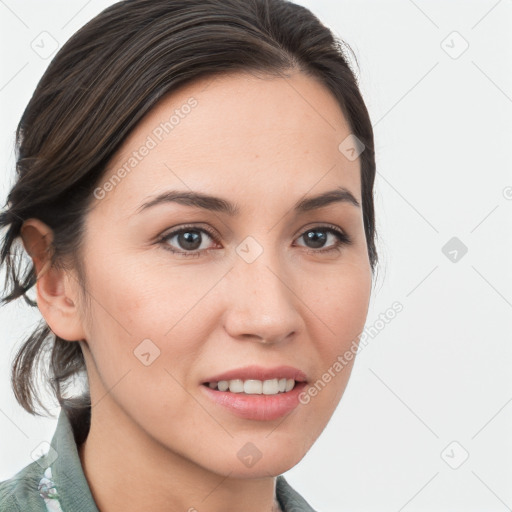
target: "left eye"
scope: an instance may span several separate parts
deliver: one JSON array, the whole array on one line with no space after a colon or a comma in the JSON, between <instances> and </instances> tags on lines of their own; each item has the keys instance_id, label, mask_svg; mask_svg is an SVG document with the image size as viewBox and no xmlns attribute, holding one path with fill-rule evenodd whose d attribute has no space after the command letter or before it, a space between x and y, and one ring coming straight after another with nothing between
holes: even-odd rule
<instances>
[{"instance_id":1,"label":"left eye","mask_svg":"<svg viewBox=\"0 0 512 512\"><path fill-rule=\"evenodd\" d=\"M338 249L339 250L342 245L346 245L350 243L349 237L343 232L336 228L330 227L316 227L308 230L302 234L299 238L304 240L313 244L313 249L322 249L319 251L309 251L312 252L325 252ZM328 234L335 238L334 243L326 248L323 247L328 238Z\"/></svg>"},{"instance_id":2,"label":"left eye","mask_svg":"<svg viewBox=\"0 0 512 512\"><path fill-rule=\"evenodd\" d=\"M199 257L202 253L213 249L206 247L201 247L204 241L203 234L218 244L216 236L204 228L192 227L184 227L161 237L160 241L166 249L173 253L189 257ZM336 250L340 250L341 246L350 244L351 241L347 234L333 226L319 226L310 228L296 239L301 240L312 245L306 247L309 253L318 253L320 254ZM330 235L335 238L334 243L325 247L327 241ZM175 243L178 245L178 249L172 247L170 243L174 239L176 239Z\"/></svg>"}]
</instances>

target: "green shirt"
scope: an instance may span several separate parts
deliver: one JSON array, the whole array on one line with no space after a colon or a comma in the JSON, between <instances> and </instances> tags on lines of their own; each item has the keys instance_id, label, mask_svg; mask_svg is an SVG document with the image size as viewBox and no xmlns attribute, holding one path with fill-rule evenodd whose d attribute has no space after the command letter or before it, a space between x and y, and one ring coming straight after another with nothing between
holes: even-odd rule
<instances>
[{"instance_id":1,"label":"green shirt","mask_svg":"<svg viewBox=\"0 0 512 512\"><path fill-rule=\"evenodd\" d=\"M10 479L0 483L0 512L99 512L92 495L82 468L72 426L65 412L61 408L56 429L47 453L25 467ZM303 498L287 483L283 476L279 475L276 480L276 496L284 512L315 512Z\"/></svg>"}]
</instances>

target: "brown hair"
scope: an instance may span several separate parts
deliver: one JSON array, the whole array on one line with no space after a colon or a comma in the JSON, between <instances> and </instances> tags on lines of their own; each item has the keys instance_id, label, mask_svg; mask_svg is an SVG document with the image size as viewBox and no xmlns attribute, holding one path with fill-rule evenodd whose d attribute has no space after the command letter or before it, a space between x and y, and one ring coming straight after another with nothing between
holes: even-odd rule
<instances>
[{"instance_id":1,"label":"brown hair","mask_svg":"<svg viewBox=\"0 0 512 512\"><path fill-rule=\"evenodd\" d=\"M75 268L87 301L81 255L84 220L93 201L93 192L113 155L141 119L163 96L200 77L235 71L259 71L278 76L288 70L299 70L316 78L336 97L354 135L365 145L360 157L364 225L371 268L374 273L377 260L373 196L375 165L372 125L346 54L346 46L306 8L285 0L124 0L110 6L75 33L60 50L47 68L22 116L16 132L16 182L9 193L5 208L0 214L0 228L8 228L2 241L0 263L6 265L6 287L11 284L11 292L1 299L3 304L23 296L28 305L37 306L26 294L36 282L34 265L23 267L21 259L24 249L20 242L20 227L27 218L36 217L53 229L51 263L55 268ZM67 399L62 392L70 379L86 369L79 343L66 341L55 335L44 320L24 342L14 357L11 379L16 400L30 413L36 414L36 404L48 412L38 394L36 377L43 355L49 352L49 361L43 370L57 400L70 417L89 405L89 395Z\"/></svg>"}]
</instances>

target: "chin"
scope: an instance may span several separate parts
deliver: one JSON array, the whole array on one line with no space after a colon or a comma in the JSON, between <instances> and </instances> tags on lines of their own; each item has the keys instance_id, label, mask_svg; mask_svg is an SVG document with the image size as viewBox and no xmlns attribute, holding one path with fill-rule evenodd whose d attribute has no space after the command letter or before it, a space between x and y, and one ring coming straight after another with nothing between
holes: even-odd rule
<instances>
[{"instance_id":1,"label":"chin","mask_svg":"<svg viewBox=\"0 0 512 512\"><path fill-rule=\"evenodd\" d=\"M250 435L236 436L226 444L219 443L218 448L207 459L206 464L210 466L210 470L216 473L233 478L263 478L279 475L289 470L301 461L313 443L310 439L291 436L278 436L270 430L258 435Z\"/></svg>"}]
</instances>

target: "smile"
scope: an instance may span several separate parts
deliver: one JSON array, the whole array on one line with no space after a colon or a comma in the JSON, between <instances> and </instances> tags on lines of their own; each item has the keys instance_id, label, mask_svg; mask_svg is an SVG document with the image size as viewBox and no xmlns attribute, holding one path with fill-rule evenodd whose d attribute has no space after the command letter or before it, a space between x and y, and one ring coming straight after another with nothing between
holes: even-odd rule
<instances>
[{"instance_id":1,"label":"smile","mask_svg":"<svg viewBox=\"0 0 512 512\"><path fill-rule=\"evenodd\" d=\"M262 381L253 379L243 380L239 379L215 381L207 383L208 387L220 391L228 391L232 393L242 393L252 395L256 394L273 395L290 391L295 387L296 381L292 379L283 378L276 378Z\"/></svg>"}]
</instances>

